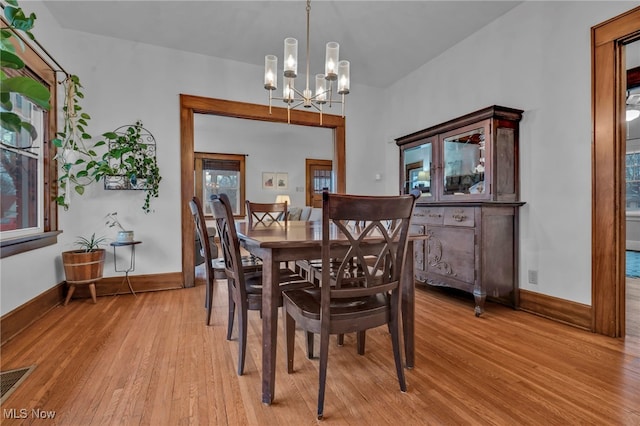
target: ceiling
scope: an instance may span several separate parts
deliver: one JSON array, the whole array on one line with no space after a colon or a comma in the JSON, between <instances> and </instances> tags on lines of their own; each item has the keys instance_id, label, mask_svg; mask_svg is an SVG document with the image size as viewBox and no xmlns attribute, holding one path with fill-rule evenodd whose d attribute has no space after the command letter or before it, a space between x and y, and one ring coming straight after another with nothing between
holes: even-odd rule
<instances>
[{"instance_id":1,"label":"ceiling","mask_svg":"<svg viewBox=\"0 0 640 426\"><path fill-rule=\"evenodd\" d=\"M299 43L299 63L298 74L304 76L306 69L306 1L157 1L151 0L69 1L47 0L44 4L63 28L161 46L263 66L265 54L277 54L282 69L283 39L290 36L297 38ZM349 1L317 0L311 3L310 44L310 73L313 87L313 75L324 72L324 53L326 41L340 42L340 58L351 61L352 91L354 84L363 84L377 88L385 88L432 59L518 5L520 1Z\"/></svg>"}]
</instances>

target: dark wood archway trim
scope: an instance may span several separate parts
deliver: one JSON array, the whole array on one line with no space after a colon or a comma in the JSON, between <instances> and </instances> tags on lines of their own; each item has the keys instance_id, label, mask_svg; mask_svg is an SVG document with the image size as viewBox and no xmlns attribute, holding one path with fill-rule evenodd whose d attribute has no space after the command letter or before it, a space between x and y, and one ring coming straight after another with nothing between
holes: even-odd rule
<instances>
[{"instance_id":1,"label":"dark wood archway trim","mask_svg":"<svg viewBox=\"0 0 640 426\"><path fill-rule=\"evenodd\" d=\"M182 256L182 265L183 285L191 288L194 284L195 275L194 271L195 249L193 242L194 226L188 205L194 193L194 113L198 113L281 123L288 123L288 112L286 108L273 107L270 114L268 106L182 94L180 94L180 135L181 192ZM333 129L334 156L333 160L336 177L336 191L342 193L346 192L346 154L345 119L337 115L323 114L322 126L319 121L319 114L300 110L291 110L290 115L290 124L329 128Z\"/></svg>"},{"instance_id":2,"label":"dark wood archway trim","mask_svg":"<svg viewBox=\"0 0 640 426\"><path fill-rule=\"evenodd\" d=\"M592 163L592 301L593 312L592 331L614 337L624 336L624 293L625 281L624 264L625 238L624 195L624 107L625 71L623 49L624 44L640 36L640 6L592 28L591 34L592 54L592 106L593 128Z\"/></svg>"}]
</instances>

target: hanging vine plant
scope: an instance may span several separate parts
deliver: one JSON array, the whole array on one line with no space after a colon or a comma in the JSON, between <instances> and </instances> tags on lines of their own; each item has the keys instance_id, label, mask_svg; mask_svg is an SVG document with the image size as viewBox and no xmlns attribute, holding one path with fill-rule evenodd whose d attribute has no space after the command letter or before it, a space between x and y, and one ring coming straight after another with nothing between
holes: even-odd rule
<instances>
[{"instance_id":1,"label":"hanging vine plant","mask_svg":"<svg viewBox=\"0 0 640 426\"><path fill-rule=\"evenodd\" d=\"M159 184L162 178L159 171L156 156L156 145L154 136L144 127L142 121L138 121L134 124L122 126L112 132L108 132L103 134L108 151L103 155L103 161L100 167L100 172L104 177L105 189L129 189L145 191L145 199L142 209L147 213L151 211L150 206L151 198L157 198L159 194Z\"/></svg>"},{"instance_id":2,"label":"hanging vine plant","mask_svg":"<svg viewBox=\"0 0 640 426\"><path fill-rule=\"evenodd\" d=\"M91 135L87 133L86 128L91 117L83 111L79 101L84 98L79 78L74 75L68 75L61 83L64 88L65 101L62 108L63 128L52 142L59 149L55 158L59 166L58 181L59 192L56 200L57 204L68 210L70 202L70 192L72 188L78 195L83 195L86 186L101 179L104 171L104 165L96 153L95 148L105 145L105 141L100 141L94 144L90 143Z\"/></svg>"}]
</instances>

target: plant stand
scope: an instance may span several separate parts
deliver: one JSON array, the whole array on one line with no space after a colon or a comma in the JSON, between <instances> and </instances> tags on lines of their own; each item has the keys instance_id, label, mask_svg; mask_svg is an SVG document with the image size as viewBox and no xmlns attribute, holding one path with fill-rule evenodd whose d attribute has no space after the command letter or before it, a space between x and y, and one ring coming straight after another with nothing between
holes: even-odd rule
<instances>
[{"instance_id":1,"label":"plant stand","mask_svg":"<svg viewBox=\"0 0 640 426\"><path fill-rule=\"evenodd\" d=\"M139 241L130 241L128 242L113 242L109 244L113 247L114 257L114 266L115 272L125 272L125 275L121 284L114 294L114 296L117 295L122 285L126 281L128 285L130 291L135 297L136 295L131 284L129 277L129 273L135 270L135 246L143 242ZM116 248L124 246L129 246L131 250L130 251L130 262L126 269L118 269L118 266L116 254Z\"/></svg>"}]
</instances>

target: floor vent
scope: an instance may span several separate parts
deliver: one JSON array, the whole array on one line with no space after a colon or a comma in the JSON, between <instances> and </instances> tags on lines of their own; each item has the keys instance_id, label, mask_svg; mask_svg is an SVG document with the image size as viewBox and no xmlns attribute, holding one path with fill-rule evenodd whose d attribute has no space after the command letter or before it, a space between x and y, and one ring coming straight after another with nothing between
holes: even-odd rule
<instances>
[{"instance_id":1,"label":"floor vent","mask_svg":"<svg viewBox=\"0 0 640 426\"><path fill-rule=\"evenodd\" d=\"M4 403L5 399L9 397L14 390L24 381L35 368L35 365L29 367L21 368L3 372L0 372L1 394L0 403Z\"/></svg>"}]
</instances>

